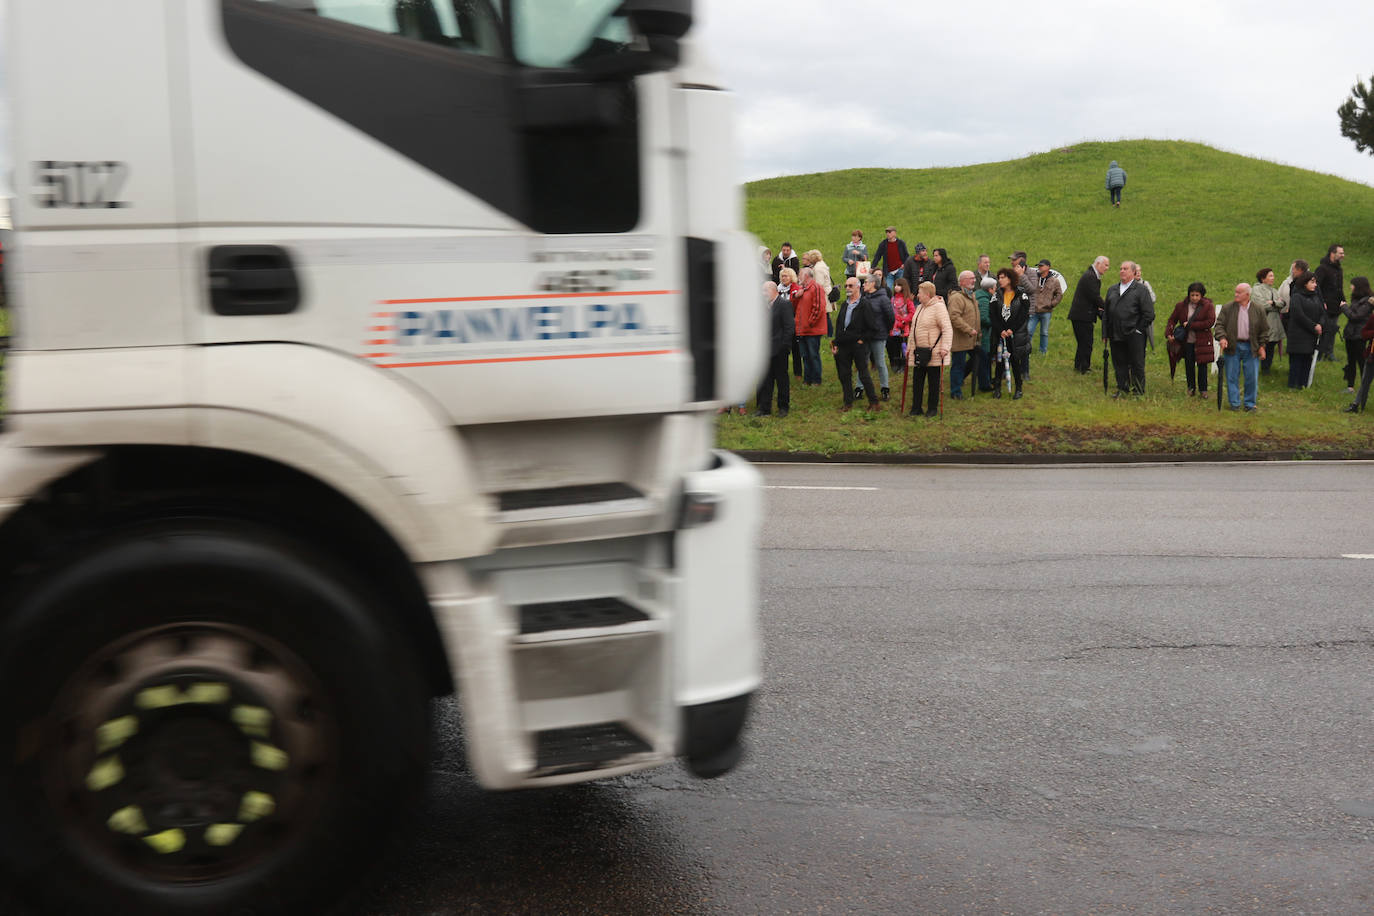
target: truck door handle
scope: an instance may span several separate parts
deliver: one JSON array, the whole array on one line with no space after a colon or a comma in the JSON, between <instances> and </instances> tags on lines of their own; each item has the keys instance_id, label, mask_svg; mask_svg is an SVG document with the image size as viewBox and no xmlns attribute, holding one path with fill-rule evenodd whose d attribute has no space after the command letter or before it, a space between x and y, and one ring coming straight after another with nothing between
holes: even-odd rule
<instances>
[{"instance_id":1,"label":"truck door handle","mask_svg":"<svg viewBox=\"0 0 1374 916\"><path fill-rule=\"evenodd\" d=\"M280 246L268 245L220 245L210 249L208 261L209 290L211 307L217 315L272 315L289 313L297 309L301 300L301 289L289 252Z\"/></svg>"}]
</instances>

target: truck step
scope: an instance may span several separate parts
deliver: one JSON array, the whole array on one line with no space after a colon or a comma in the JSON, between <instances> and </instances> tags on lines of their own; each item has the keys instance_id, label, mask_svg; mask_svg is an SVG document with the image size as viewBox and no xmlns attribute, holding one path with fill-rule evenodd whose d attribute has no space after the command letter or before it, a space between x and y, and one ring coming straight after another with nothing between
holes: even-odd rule
<instances>
[{"instance_id":1,"label":"truck step","mask_svg":"<svg viewBox=\"0 0 1374 916\"><path fill-rule=\"evenodd\" d=\"M559 631L589 629L601 629L635 623L647 622L651 619L647 614L618 598L610 597L569 600L523 605L519 607L520 635L527 635Z\"/></svg>"},{"instance_id":2,"label":"truck step","mask_svg":"<svg viewBox=\"0 0 1374 916\"><path fill-rule=\"evenodd\" d=\"M621 722L606 722L589 725L543 730L536 734L536 768L541 771L553 769L562 772L575 772L599 767L632 755L651 752L653 748Z\"/></svg>"},{"instance_id":3,"label":"truck step","mask_svg":"<svg viewBox=\"0 0 1374 916\"><path fill-rule=\"evenodd\" d=\"M563 519L626 512L644 512L652 510L652 503L640 490L620 482L605 483L526 490L510 490L497 493L501 521L509 523Z\"/></svg>"}]
</instances>

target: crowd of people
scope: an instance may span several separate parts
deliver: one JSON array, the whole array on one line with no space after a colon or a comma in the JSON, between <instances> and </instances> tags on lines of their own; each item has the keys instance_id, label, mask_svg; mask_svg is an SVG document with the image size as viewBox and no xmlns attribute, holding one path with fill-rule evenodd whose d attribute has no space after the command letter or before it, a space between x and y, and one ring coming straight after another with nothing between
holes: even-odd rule
<instances>
[{"instance_id":1,"label":"crowd of people","mask_svg":"<svg viewBox=\"0 0 1374 916\"><path fill-rule=\"evenodd\" d=\"M911 379L909 415L935 418L943 413L945 393L956 402L980 392L1020 400L1030 375L1032 350L1047 355L1052 314L1065 298L1075 338L1074 370L1089 375L1098 341L1104 346L1103 383L1108 388L1108 365L1115 382L1114 398L1144 394L1147 351L1153 349L1157 296L1137 261L1124 260L1110 281L1111 259L1101 254L1080 274L1070 297L1068 280L1045 258L1031 267L1027 253L1018 249L994 272L989 254L979 254L975 268L959 271L946 248L909 247L892 225L872 247L855 228L841 258L844 273L837 283L819 249L798 254L789 243L761 251L764 300L770 312L769 368L758 390L756 416L788 415L792 380L807 386L823 385L821 341L828 336L844 412L862 398L868 410L879 410L892 396L893 378L902 372ZM1333 243L1314 269L1303 259L1293 261L1279 286L1273 268L1258 269L1254 283L1237 283L1231 299L1218 309L1202 282L1193 282L1168 316L1164 331L1171 378L1182 361L1189 397L1207 396L1209 372L1219 372L1231 410L1257 411L1259 378L1286 352L1289 388L1309 387L1316 360L1335 360L1337 337L1345 342L1345 390L1355 396L1345 411L1363 411L1371 378L1369 354L1374 337L1374 297L1367 277L1354 277L1346 297L1341 245Z\"/></svg>"}]
</instances>

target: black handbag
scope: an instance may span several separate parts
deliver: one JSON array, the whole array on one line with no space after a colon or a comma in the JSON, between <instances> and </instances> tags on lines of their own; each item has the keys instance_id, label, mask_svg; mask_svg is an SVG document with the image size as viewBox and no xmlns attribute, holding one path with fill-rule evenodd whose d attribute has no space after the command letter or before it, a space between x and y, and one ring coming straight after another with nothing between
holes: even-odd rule
<instances>
[{"instance_id":1,"label":"black handbag","mask_svg":"<svg viewBox=\"0 0 1374 916\"><path fill-rule=\"evenodd\" d=\"M931 361L933 354L933 348L925 347L912 347L914 369L924 369Z\"/></svg>"},{"instance_id":2,"label":"black handbag","mask_svg":"<svg viewBox=\"0 0 1374 916\"><path fill-rule=\"evenodd\" d=\"M1184 324L1181 323L1176 325L1172 333L1174 340L1180 343L1185 343L1188 333L1188 327Z\"/></svg>"}]
</instances>

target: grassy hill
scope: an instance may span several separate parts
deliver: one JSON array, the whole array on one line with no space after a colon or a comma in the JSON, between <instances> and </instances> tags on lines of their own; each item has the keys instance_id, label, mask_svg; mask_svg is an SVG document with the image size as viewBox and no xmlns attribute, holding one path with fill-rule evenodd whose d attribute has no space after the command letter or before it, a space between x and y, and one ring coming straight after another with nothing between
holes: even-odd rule
<instances>
[{"instance_id":1,"label":"grassy hill","mask_svg":"<svg viewBox=\"0 0 1374 916\"><path fill-rule=\"evenodd\" d=\"M786 421L731 418L722 424L722 442L729 447L833 451L1172 451L1374 447L1374 412L1354 419L1338 412L1348 400L1337 364L1320 363L1314 390L1290 393L1285 387L1286 359L1261 383L1260 415L1236 417L1186 398L1182 367L1171 384L1163 344L1164 321L1191 281L1201 280L1218 306L1231 299L1235 283L1252 281L1258 267L1272 267L1281 280L1293 258L1316 262L1336 240L1346 247L1345 276L1374 275L1374 187L1183 141L1085 143L1008 162L942 169L857 169L756 181L747 186L747 226L775 251L784 239L800 251L819 247L838 277L841 253L852 228L862 228L871 247L890 223L908 243L947 248L958 268L972 267L978 253L989 252L997 269L1013 249L1025 249L1033 262L1046 256L1073 283L1096 254L1138 261L1158 295L1155 351L1147 356L1147 397L1131 404L1108 403L1101 391L1099 352L1088 380L1071 372L1073 341L1066 303L1055 311L1049 357L1032 356L1032 379L1024 401L981 399L947 406L947 419L938 429L885 415L869 418L834 413L839 397L832 363L826 355L824 388L794 391L794 414ZM1112 209L1103 186L1105 168L1113 158L1130 174L1122 208Z\"/></svg>"}]
</instances>

